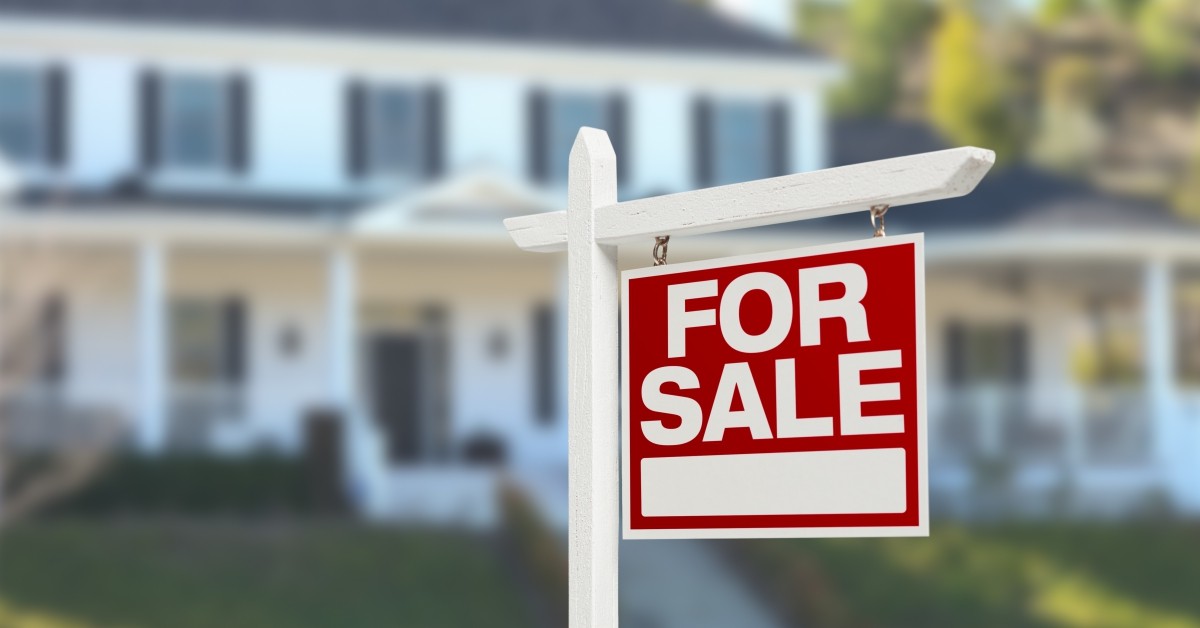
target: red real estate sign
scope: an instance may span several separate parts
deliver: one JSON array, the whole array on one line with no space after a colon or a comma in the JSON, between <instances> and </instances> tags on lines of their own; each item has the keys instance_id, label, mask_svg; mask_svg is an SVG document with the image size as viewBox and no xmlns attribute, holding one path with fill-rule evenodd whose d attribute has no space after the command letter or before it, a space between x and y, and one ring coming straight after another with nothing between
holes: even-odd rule
<instances>
[{"instance_id":1,"label":"red real estate sign","mask_svg":"<svg viewBox=\"0 0 1200 628\"><path fill-rule=\"evenodd\" d=\"M895 236L798 250L632 270L622 275L623 443L624 538L813 537L838 536L924 536L928 534L924 329L924 265L922 236Z\"/></svg>"}]
</instances>

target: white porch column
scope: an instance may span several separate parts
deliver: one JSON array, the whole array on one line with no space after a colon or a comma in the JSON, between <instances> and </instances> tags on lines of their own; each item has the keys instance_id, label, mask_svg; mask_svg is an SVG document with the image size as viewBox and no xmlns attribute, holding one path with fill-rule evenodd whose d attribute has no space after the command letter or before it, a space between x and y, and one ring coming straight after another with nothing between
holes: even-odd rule
<instances>
[{"instance_id":1,"label":"white porch column","mask_svg":"<svg viewBox=\"0 0 1200 628\"><path fill-rule=\"evenodd\" d=\"M1153 457L1156 462L1169 465L1172 461L1174 422L1174 374L1175 360L1173 343L1174 339L1172 275L1169 260L1156 257L1147 261L1144 272L1144 334L1146 385L1152 434Z\"/></svg>"},{"instance_id":2,"label":"white porch column","mask_svg":"<svg viewBox=\"0 0 1200 628\"><path fill-rule=\"evenodd\" d=\"M329 253L328 264L328 287L327 291L328 335L330 346L329 398L334 407L342 411L346 419L352 419L356 398L356 310L357 296L356 267L353 253L345 244L334 247Z\"/></svg>"},{"instance_id":3,"label":"white porch column","mask_svg":"<svg viewBox=\"0 0 1200 628\"><path fill-rule=\"evenodd\" d=\"M163 243L155 241L147 241L139 244L137 262L138 342L140 372L140 393L136 434L138 447L144 452L153 453L161 451L165 443L167 425L166 372L167 367L165 338L167 333L166 314L167 305L166 292L166 259Z\"/></svg>"}]
</instances>

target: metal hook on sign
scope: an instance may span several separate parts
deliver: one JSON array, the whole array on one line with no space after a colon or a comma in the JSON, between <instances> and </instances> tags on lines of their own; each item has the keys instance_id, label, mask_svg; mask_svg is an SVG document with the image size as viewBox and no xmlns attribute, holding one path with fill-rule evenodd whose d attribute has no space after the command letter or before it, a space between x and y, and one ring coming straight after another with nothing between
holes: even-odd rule
<instances>
[{"instance_id":1,"label":"metal hook on sign","mask_svg":"<svg viewBox=\"0 0 1200 628\"><path fill-rule=\"evenodd\" d=\"M652 251L652 255L654 262L653 266L661 266L667 263L666 259L668 250L668 243L671 236L656 236L654 245Z\"/></svg>"},{"instance_id":2,"label":"metal hook on sign","mask_svg":"<svg viewBox=\"0 0 1200 628\"><path fill-rule=\"evenodd\" d=\"M886 203L879 205L875 205L870 207L870 219L872 227L874 231L873 237L883 237L886 235L885 230L885 221L884 217L890 207Z\"/></svg>"}]
</instances>

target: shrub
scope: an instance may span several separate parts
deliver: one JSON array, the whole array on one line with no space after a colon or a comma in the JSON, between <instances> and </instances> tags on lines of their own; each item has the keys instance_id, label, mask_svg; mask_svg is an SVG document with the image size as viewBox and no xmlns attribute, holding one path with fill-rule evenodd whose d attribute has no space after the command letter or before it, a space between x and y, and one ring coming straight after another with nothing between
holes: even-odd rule
<instances>
[{"instance_id":1,"label":"shrub","mask_svg":"<svg viewBox=\"0 0 1200 628\"><path fill-rule=\"evenodd\" d=\"M59 503L52 511L67 514L235 514L309 513L316 509L302 459L269 454L259 454L238 458L226 458L197 454L172 454L158 457L123 455L110 462L96 478L78 492Z\"/></svg>"}]
</instances>

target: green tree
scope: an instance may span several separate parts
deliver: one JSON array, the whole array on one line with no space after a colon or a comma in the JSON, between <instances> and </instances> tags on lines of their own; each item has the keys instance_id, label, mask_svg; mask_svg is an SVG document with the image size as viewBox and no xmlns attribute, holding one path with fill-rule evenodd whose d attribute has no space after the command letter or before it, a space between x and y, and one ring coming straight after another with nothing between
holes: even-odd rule
<instances>
[{"instance_id":1,"label":"green tree","mask_svg":"<svg viewBox=\"0 0 1200 628\"><path fill-rule=\"evenodd\" d=\"M1042 166L1060 171L1082 173L1092 165L1104 142L1104 126L1095 112L1100 80L1095 64L1084 55L1073 55L1052 59L1042 78L1041 100L1037 128L1029 148L1030 158Z\"/></svg>"},{"instance_id":2,"label":"green tree","mask_svg":"<svg viewBox=\"0 0 1200 628\"><path fill-rule=\"evenodd\" d=\"M1200 27L1200 4L1192 0L1147 0L1139 11L1136 26L1137 39L1152 71L1161 77L1174 77L1185 69L1196 53L1197 32Z\"/></svg>"},{"instance_id":3,"label":"green tree","mask_svg":"<svg viewBox=\"0 0 1200 628\"><path fill-rule=\"evenodd\" d=\"M1175 209L1180 215L1193 221L1200 222L1200 134L1197 134L1196 145L1189 164L1177 189L1172 198L1172 203ZM1200 127L1200 114L1197 118Z\"/></svg>"},{"instance_id":4,"label":"green tree","mask_svg":"<svg viewBox=\"0 0 1200 628\"><path fill-rule=\"evenodd\" d=\"M932 38L932 70L929 99L929 117L933 126L954 143L973 145L993 149L1001 160L1013 157L1018 144L1013 121L1005 102L1004 81L1000 67L986 56L982 49L982 29L971 11L958 2L947 5Z\"/></svg>"},{"instance_id":5,"label":"green tree","mask_svg":"<svg viewBox=\"0 0 1200 628\"><path fill-rule=\"evenodd\" d=\"M1037 15L1039 21L1043 24L1049 26L1056 25L1064 20L1082 13L1088 8L1087 0L1042 0Z\"/></svg>"},{"instance_id":6,"label":"green tree","mask_svg":"<svg viewBox=\"0 0 1200 628\"><path fill-rule=\"evenodd\" d=\"M1121 20L1131 20L1135 18L1147 0L1103 0L1100 5L1112 15Z\"/></svg>"},{"instance_id":7,"label":"green tree","mask_svg":"<svg viewBox=\"0 0 1200 628\"><path fill-rule=\"evenodd\" d=\"M849 38L846 56L849 67L848 82L835 94L835 106L839 111L856 114L882 114L887 112L895 102L898 90L903 50L917 40L926 30L931 13L928 3L923 0L853 0L849 8L848 21Z\"/></svg>"}]
</instances>

